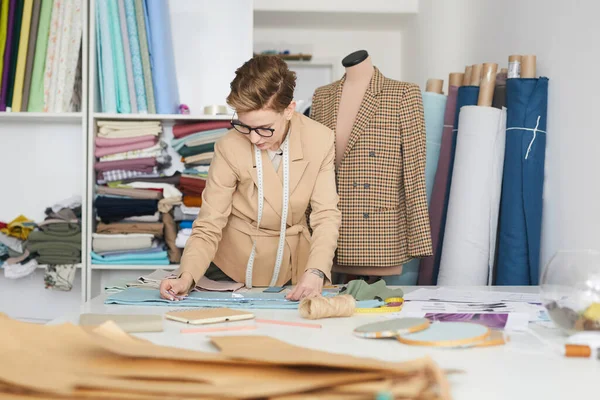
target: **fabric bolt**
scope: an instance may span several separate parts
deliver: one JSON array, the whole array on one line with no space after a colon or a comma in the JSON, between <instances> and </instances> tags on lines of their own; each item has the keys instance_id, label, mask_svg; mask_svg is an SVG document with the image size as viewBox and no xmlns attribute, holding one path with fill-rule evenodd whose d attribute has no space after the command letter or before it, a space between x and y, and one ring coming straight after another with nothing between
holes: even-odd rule
<instances>
[{"instance_id":1,"label":"fabric bolt","mask_svg":"<svg viewBox=\"0 0 600 400\"><path fill-rule=\"evenodd\" d=\"M158 200L162 198L162 192L138 189L120 188L113 188L105 186L96 186L96 193L102 195L102 194L109 195L119 195L126 196L131 198L144 199L154 199Z\"/></svg>"},{"instance_id":2,"label":"fabric bolt","mask_svg":"<svg viewBox=\"0 0 600 400\"><path fill-rule=\"evenodd\" d=\"M131 112L136 114L138 113L137 100L133 71L131 48L129 41L129 35L127 27L127 19L124 1L118 1L118 12L120 25L121 37L123 44L123 49L125 65L126 78L131 109Z\"/></svg>"},{"instance_id":3,"label":"fabric bolt","mask_svg":"<svg viewBox=\"0 0 600 400\"><path fill-rule=\"evenodd\" d=\"M148 249L152 247L153 235L149 234L102 234L92 233L92 250L96 252L126 250Z\"/></svg>"},{"instance_id":4,"label":"fabric bolt","mask_svg":"<svg viewBox=\"0 0 600 400\"><path fill-rule=\"evenodd\" d=\"M118 199L101 196L96 198L95 203L98 217L105 223L114 222L131 216L152 215L157 211L158 202L156 200L138 199Z\"/></svg>"},{"instance_id":5,"label":"fabric bolt","mask_svg":"<svg viewBox=\"0 0 600 400\"><path fill-rule=\"evenodd\" d=\"M434 249L433 257L425 259L421 265L421 268L425 268L423 279L427 280L431 279L431 284L436 284L439 270L444 239L448 202L452 180L453 168L457 138L459 117L461 108L465 106L476 105L478 101L479 87L471 86L463 86L458 88L451 135L448 141L449 149L445 151L443 164L441 170L439 161L434 185L435 199L432 200L432 211L436 215L432 227L432 239L434 236L438 243ZM427 284L420 281L419 284Z\"/></svg>"},{"instance_id":6,"label":"fabric bolt","mask_svg":"<svg viewBox=\"0 0 600 400\"><path fill-rule=\"evenodd\" d=\"M162 114L178 114L180 102L177 82L170 17L169 3L161 0L146 0L148 18L150 33L148 42L151 48L150 52L153 76L153 81L157 113Z\"/></svg>"},{"instance_id":7,"label":"fabric bolt","mask_svg":"<svg viewBox=\"0 0 600 400\"><path fill-rule=\"evenodd\" d=\"M144 0L135 0L135 12L139 38L141 58L146 97L148 106L148 112L152 114L156 114L156 110L155 97L153 85L153 75L151 67L150 53L149 46L144 8Z\"/></svg>"},{"instance_id":8,"label":"fabric bolt","mask_svg":"<svg viewBox=\"0 0 600 400\"><path fill-rule=\"evenodd\" d=\"M157 144L157 138L151 135L151 139L144 141L140 141L128 144L121 145L117 146L103 147L96 147L95 152L95 157L103 157L109 155L118 154L128 152L134 150L146 149L151 148Z\"/></svg>"},{"instance_id":9,"label":"fabric bolt","mask_svg":"<svg viewBox=\"0 0 600 400\"><path fill-rule=\"evenodd\" d=\"M28 50L30 32L33 7L33 0L23 0L23 9L19 43L19 51L17 57L17 63L15 72L14 91L11 108L13 112L20 112L23 98L23 91Z\"/></svg>"},{"instance_id":10,"label":"fabric bolt","mask_svg":"<svg viewBox=\"0 0 600 400\"><path fill-rule=\"evenodd\" d=\"M73 288L73 284L76 274L77 268L81 268L81 264L77 263L77 264L46 265L44 280L45 286L46 289L50 289L64 291L69 291Z\"/></svg>"},{"instance_id":11,"label":"fabric bolt","mask_svg":"<svg viewBox=\"0 0 600 400\"><path fill-rule=\"evenodd\" d=\"M134 0L124 0L126 22L129 41L133 78L137 107L139 113L144 114L148 113L148 107L146 95L146 91L144 81L144 72L142 64L142 60L140 46L140 39L138 33Z\"/></svg>"},{"instance_id":12,"label":"fabric bolt","mask_svg":"<svg viewBox=\"0 0 600 400\"><path fill-rule=\"evenodd\" d=\"M459 130L448 209L444 243L439 270L438 284L445 286L470 286L491 285L494 265L505 146L506 124L506 112L492 107L465 106L461 110L459 121Z\"/></svg>"},{"instance_id":13,"label":"fabric bolt","mask_svg":"<svg viewBox=\"0 0 600 400\"><path fill-rule=\"evenodd\" d=\"M57 20L58 26L56 30L56 46L53 47L53 52L47 55L53 59L52 69L45 79L49 82L44 86L46 87L44 112L55 112L61 108L62 100L64 96L66 71L65 65L68 54L68 42L72 26L71 22L74 6L74 0L63 0L60 4Z\"/></svg>"},{"instance_id":14,"label":"fabric bolt","mask_svg":"<svg viewBox=\"0 0 600 400\"><path fill-rule=\"evenodd\" d=\"M208 153L204 153L186 157L183 160L185 164L206 163L206 162L210 163L210 162L214 156L214 152L206 152Z\"/></svg>"},{"instance_id":15,"label":"fabric bolt","mask_svg":"<svg viewBox=\"0 0 600 400\"><path fill-rule=\"evenodd\" d=\"M157 247L146 248L148 249L130 250L114 251L98 252L94 252L99 256L114 256L118 255L139 254L148 254L153 253L160 252L164 250L162 246L155 246Z\"/></svg>"},{"instance_id":16,"label":"fabric bolt","mask_svg":"<svg viewBox=\"0 0 600 400\"><path fill-rule=\"evenodd\" d=\"M33 62L33 69L31 77L31 84L29 92L27 111L32 112L41 112L44 108L44 94L46 53L49 40L53 1L42 1L39 20L39 24L37 34L37 39L35 45L35 54Z\"/></svg>"},{"instance_id":17,"label":"fabric bolt","mask_svg":"<svg viewBox=\"0 0 600 400\"><path fill-rule=\"evenodd\" d=\"M337 248L336 261L340 270L345 266L386 268L399 266L416 257L428 256L432 253L425 183L426 137L421 91L417 85L401 82L387 78L375 67L373 75L364 96L345 151L341 165L337 170L337 189L340 200L338 207L342 214L342 220ZM336 129L337 113L346 76L340 80L319 88L314 92L311 109L311 118L332 130Z\"/></svg>"},{"instance_id":18,"label":"fabric bolt","mask_svg":"<svg viewBox=\"0 0 600 400\"><path fill-rule=\"evenodd\" d=\"M201 207L202 205L203 200L201 196L191 195L184 195L183 198L183 202L186 206L191 207Z\"/></svg>"},{"instance_id":19,"label":"fabric bolt","mask_svg":"<svg viewBox=\"0 0 600 400\"><path fill-rule=\"evenodd\" d=\"M154 143L158 140L157 136L153 135L146 135L144 136L140 136L125 138L114 138L96 137L94 141L96 148L116 147L138 143L142 142L151 141Z\"/></svg>"},{"instance_id":20,"label":"fabric bolt","mask_svg":"<svg viewBox=\"0 0 600 400\"><path fill-rule=\"evenodd\" d=\"M121 160L101 162L97 162L94 166L96 171L107 171L119 169L133 170L138 171L147 172L151 172L153 168L157 165L156 158L138 158L140 159L125 160Z\"/></svg>"},{"instance_id":21,"label":"fabric bolt","mask_svg":"<svg viewBox=\"0 0 600 400\"><path fill-rule=\"evenodd\" d=\"M37 269L38 263L34 258L23 264L9 264L11 265L4 264L3 268L4 272L4 277L7 279L18 279L23 278L33 273Z\"/></svg>"},{"instance_id":22,"label":"fabric bolt","mask_svg":"<svg viewBox=\"0 0 600 400\"><path fill-rule=\"evenodd\" d=\"M28 40L25 71L22 95L22 100L20 108L21 111L27 111L29 102L34 61L35 57L36 45L40 20L40 14L42 5L42 1L33 1L32 14L30 28Z\"/></svg>"},{"instance_id":23,"label":"fabric bolt","mask_svg":"<svg viewBox=\"0 0 600 400\"><path fill-rule=\"evenodd\" d=\"M221 137L225 135L229 130L227 129L213 129L215 130L210 130L191 134L187 136L182 137L178 139L174 137L171 141L171 146L176 152L180 149L185 145L192 145L210 143L215 142Z\"/></svg>"},{"instance_id":24,"label":"fabric bolt","mask_svg":"<svg viewBox=\"0 0 600 400\"><path fill-rule=\"evenodd\" d=\"M133 178L125 179L120 182L123 184L128 184L132 182L139 182L158 183L169 184L175 186L179 186L181 176L181 172L177 171L172 174L173 175L167 176L162 176L154 178L139 178L141 179Z\"/></svg>"},{"instance_id":25,"label":"fabric bolt","mask_svg":"<svg viewBox=\"0 0 600 400\"><path fill-rule=\"evenodd\" d=\"M122 222L159 222L160 220L160 213L157 211L156 213L152 215L138 216L134 216L128 217L123 219Z\"/></svg>"},{"instance_id":26,"label":"fabric bolt","mask_svg":"<svg viewBox=\"0 0 600 400\"><path fill-rule=\"evenodd\" d=\"M8 13L6 25L6 32L4 52L2 64L2 74L0 78L0 112L5 111L8 101L8 90L10 78L10 69L11 61L16 51L13 47L13 42L16 16L17 0L4 0L2 9L5 10L5 7L8 7Z\"/></svg>"},{"instance_id":27,"label":"fabric bolt","mask_svg":"<svg viewBox=\"0 0 600 400\"><path fill-rule=\"evenodd\" d=\"M204 144L196 146L190 147L186 145L179 149L178 152L181 156L185 157L189 157L195 155L205 153L210 153L214 152L214 143L207 143L209 144Z\"/></svg>"},{"instance_id":28,"label":"fabric bolt","mask_svg":"<svg viewBox=\"0 0 600 400\"><path fill-rule=\"evenodd\" d=\"M119 181L124 179L133 178L146 178L159 177L156 166L151 169L152 170L143 168L142 171L130 170L111 170L98 173L98 177L97 184L105 184L109 182L115 181Z\"/></svg>"},{"instance_id":29,"label":"fabric bolt","mask_svg":"<svg viewBox=\"0 0 600 400\"><path fill-rule=\"evenodd\" d=\"M115 69L117 94L117 112L122 113L131 113L131 105L129 97L126 68L125 61L125 57L121 35L117 0L106 0L108 3L110 35L111 35L114 65Z\"/></svg>"},{"instance_id":30,"label":"fabric bolt","mask_svg":"<svg viewBox=\"0 0 600 400\"><path fill-rule=\"evenodd\" d=\"M137 253L133 254L127 254L112 256L101 256L94 252L91 252L91 256L93 264L132 264L139 263L143 264L143 261L162 263L169 264L166 251L158 251L160 252L155 252L144 254Z\"/></svg>"},{"instance_id":31,"label":"fabric bolt","mask_svg":"<svg viewBox=\"0 0 600 400\"><path fill-rule=\"evenodd\" d=\"M190 237L192 233L192 229L190 228L188 229L182 229L178 231L176 238L176 246L181 249L185 248L186 244Z\"/></svg>"},{"instance_id":32,"label":"fabric bolt","mask_svg":"<svg viewBox=\"0 0 600 400\"><path fill-rule=\"evenodd\" d=\"M10 1L6 0L0 3L0 91L3 73L4 63L4 53L6 46L7 31L8 27L9 11L9 7Z\"/></svg>"},{"instance_id":33,"label":"fabric bolt","mask_svg":"<svg viewBox=\"0 0 600 400\"><path fill-rule=\"evenodd\" d=\"M164 225L163 223L129 223L121 222L108 224L100 222L96 228L96 233L117 234L140 233L147 233L159 238L163 237Z\"/></svg>"},{"instance_id":34,"label":"fabric bolt","mask_svg":"<svg viewBox=\"0 0 600 400\"><path fill-rule=\"evenodd\" d=\"M169 162L171 158L165 150L166 146L163 142L158 142L149 147L112 154L106 155L99 158L100 162L110 161L125 160L129 160L143 158L150 158L150 157L163 159L168 161L164 161L156 160L162 163Z\"/></svg>"},{"instance_id":35,"label":"fabric bolt","mask_svg":"<svg viewBox=\"0 0 600 400\"><path fill-rule=\"evenodd\" d=\"M506 106L506 89L507 73L498 73L496 79L496 83L495 85L493 98L492 107L496 108L501 109Z\"/></svg>"},{"instance_id":36,"label":"fabric bolt","mask_svg":"<svg viewBox=\"0 0 600 400\"><path fill-rule=\"evenodd\" d=\"M179 263L181 259L182 251L176 246L177 228L173 216L169 213L162 213L162 221L164 225L164 235L165 241L167 248L168 256L171 263Z\"/></svg>"},{"instance_id":37,"label":"fabric bolt","mask_svg":"<svg viewBox=\"0 0 600 400\"><path fill-rule=\"evenodd\" d=\"M108 1L98 1L96 4L96 13L97 43L99 83L99 88L102 105L102 111L106 113L117 113L118 94L117 89L117 79L115 69L115 62L113 58L113 42L111 38L109 15L110 17Z\"/></svg>"},{"instance_id":38,"label":"fabric bolt","mask_svg":"<svg viewBox=\"0 0 600 400\"><path fill-rule=\"evenodd\" d=\"M184 221L180 223L179 226L180 229L191 229L193 225L193 221Z\"/></svg>"},{"instance_id":39,"label":"fabric bolt","mask_svg":"<svg viewBox=\"0 0 600 400\"><path fill-rule=\"evenodd\" d=\"M6 108L11 107L14 94L15 81L20 41L21 28L23 20L22 17L23 15L24 1L17 1L14 17L12 45L12 53L9 66L8 89L6 101Z\"/></svg>"},{"instance_id":40,"label":"fabric bolt","mask_svg":"<svg viewBox=\"0 0 600 400\"><path fill-rule=\"evenodd\" d=\"M78 53L77 62L74 77L74 81L73 88L68 105L64 104L66 111L77 112L81 112L83 105L83 46L80 46Z\"/></svg>"},{"instance_id":41,"label":"fabric bolt","mask_svg":"<svg viewBox=\"0 0 600 400\"><path fill-rule=\"evenodd\" d=\"M173 127L173 134L174 138L179 139L201 132L217 130L218 129L231 129L232 127L230 121L201 121L203 122L189 123L176 123Z\"/></svg>"},{"instance_id":42,"label":"fabric bolt","mask_svg":"<svg viewBox=\"0 0 600 400\"><path fill-rule=\"evenodd\" d=\"M149 125L145 126L141 125L136 127L135 125L130 126L122 126L124 127L105 125L98 121L98 127L99 127L97 135L98 137L113 138L127 138L150 135L158 136L162 132L162 128L157 124Z\"/></svg>"},{"instance_id":43,"label":"fabric bolt","mask_svg":"<svg viewBox=\"0 0 600 400\"><path fill-rule=\"evenodd\" d=\"M540 247L543 200L544 174L547 130L546 126L548 94L548 77L507 79L507 120L506 145L500 214L497 272L496 285L538 285L540 272Z\"/></svg>"}]
</instances>

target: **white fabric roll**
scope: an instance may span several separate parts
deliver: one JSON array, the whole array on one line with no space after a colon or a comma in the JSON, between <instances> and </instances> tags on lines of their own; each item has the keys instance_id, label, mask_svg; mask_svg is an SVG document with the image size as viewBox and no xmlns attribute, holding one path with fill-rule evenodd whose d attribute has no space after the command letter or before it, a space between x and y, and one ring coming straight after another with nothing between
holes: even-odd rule
<instances>
[{"instance_id":1,"label":"white fabric roll","mask_svg":"<svg viewBox=\"0 0 600 400\"><path fill-rule=\"evenodd\" d=\"M459 118L458 133L442 253L438 281L438 285L483 285L490 284L493 277L493 268L504 159L506 127L506 109L501 110L489 107L466 106L461 109Z\"/></svg>"}]
</instances>

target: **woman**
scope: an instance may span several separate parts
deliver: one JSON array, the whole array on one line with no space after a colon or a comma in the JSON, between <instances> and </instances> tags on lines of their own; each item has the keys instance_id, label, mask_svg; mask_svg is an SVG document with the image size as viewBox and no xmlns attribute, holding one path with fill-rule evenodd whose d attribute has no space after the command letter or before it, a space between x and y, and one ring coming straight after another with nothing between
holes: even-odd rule
<instances>
[{"instance_id":1,"label":"woman","mask_svg":"<svg viewBox=\"0 0 600 400\"><path fill-rule=\"evenodd\" d=\"M202 196L202 207L182 255L179 279L162 280L160 287L161 297L172 300L189 291L203 275L213 279L219 277L245 283L247 287L258 286L282 286L291 282L295 287L287 296L291 301L320 294L325 280L330 281L332 262L337 245L341 214L337 207L338 200L334 168L335 152L333 132L324 126L296 112L293 98L296 76L278 56L260 56L253 57L237 70L226 102L236 111L237 117L232 120L233 129L216 143L207 183ZM311 208L310 221L313 237L309 233L305 214L309 204Z\"/></svg>"}]
</instances>

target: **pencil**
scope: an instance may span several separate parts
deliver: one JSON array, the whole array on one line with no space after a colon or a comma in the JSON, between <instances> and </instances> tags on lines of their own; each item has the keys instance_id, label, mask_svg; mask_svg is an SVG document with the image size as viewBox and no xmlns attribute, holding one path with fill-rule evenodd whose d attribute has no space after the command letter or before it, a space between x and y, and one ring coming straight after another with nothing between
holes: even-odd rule
<instances>
[{"instance_id":1,"label":"pencil","mask_svg":"<svg viewBox=\"0 0 600 400\"><path fill-rule=\"evenodd\" d=\"M282 325L299 327L314 328L320 328L323 327L319 324L303 323L287 321L270 320L264 319L255 319L255 322L258 323L275 324Z\"/></svg>"}]
</instances>

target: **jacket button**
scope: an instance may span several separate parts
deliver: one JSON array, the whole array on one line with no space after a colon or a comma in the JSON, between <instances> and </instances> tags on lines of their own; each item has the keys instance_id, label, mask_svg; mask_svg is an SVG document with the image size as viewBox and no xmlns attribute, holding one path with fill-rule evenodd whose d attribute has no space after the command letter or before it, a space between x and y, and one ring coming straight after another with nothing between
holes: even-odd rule
<instances>
[{"instance_id":1,"label":"jacket button","mask_svg":"<svg viewBox=\"0 0 600 400\"><path fill-rule=\"evenodd\" d=\"M370 184L369 183L365 183L364 186L365 189L369 189L370 188Z\"/></svg>"},{"instance_id":2,"label":"jacket button","mask_svg":"<svg viewBox=\"0 0 600 400\"><path fill-rule=\"evenodd\" d=\"M370 151L369 153L369 157L375 157L375 151Z\"/></svg>"},{"instance_id":3,"label":"jacket button","mask_svg":"<svg viewBox=\"0 0 600 400\"><path fill-rule=\"evenodd\" d=\"M369 217L369 213L363 213L363 215L364 219L368 219Z\"/></svg>"}]
</instances>

